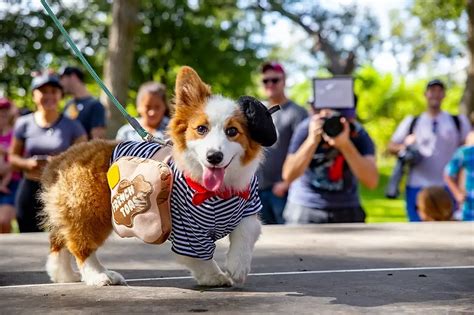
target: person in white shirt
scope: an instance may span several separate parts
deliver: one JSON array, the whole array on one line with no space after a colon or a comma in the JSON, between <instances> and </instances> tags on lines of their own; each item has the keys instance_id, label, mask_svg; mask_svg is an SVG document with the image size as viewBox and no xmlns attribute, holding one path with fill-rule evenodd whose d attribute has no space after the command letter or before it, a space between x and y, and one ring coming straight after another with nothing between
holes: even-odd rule
<instances>
[{"instance_id":1,"label":"person in white shirt","mask_svg":"<svg viewBox=\"0 0 474 315\"><path fill-rule=\"evenodd\" d=\"M441 109L441 105L445 95L445 87L443 82L437 79L429 82L425 91L425 95L427 102L427 110L418 116L408 116L400 123L392 137L388 148L391 153L397 155L409 146L413 146L418 150L422 157L421 161L410 168L406 185L406 205L408 217L410 221L420 221L416 205L416 198L419 191L424 188L432 186L445 186L443 179L443 169L448 162L455 151L464 141L471 127L468 118L464 115L453 116Z\"/></svg>"}]
</instances>

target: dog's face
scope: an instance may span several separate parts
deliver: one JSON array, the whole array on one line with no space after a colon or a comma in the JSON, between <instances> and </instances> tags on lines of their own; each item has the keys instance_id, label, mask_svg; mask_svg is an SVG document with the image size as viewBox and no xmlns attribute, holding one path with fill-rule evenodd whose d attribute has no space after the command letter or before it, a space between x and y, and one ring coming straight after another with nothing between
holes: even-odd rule
<instances>
[{"instance_id":1,"label":"dog's face","mask_svg":"<svg viewBox=\"0 0 474 315\"><path fill-rule=\"evenodd\" d=\"M179 169L210 191L216 191L231 188L237 190L245 189L257 168L261 158L262 146L250 137L246 118L241 108L236 101L217 95L211 95L209 86L203 83L195 71L188 67L183 67L178 75L176 83L176 98L175 111L169 126L169 133L174 144L173 150L174 158Z\"/></svg>"}]
</instances>

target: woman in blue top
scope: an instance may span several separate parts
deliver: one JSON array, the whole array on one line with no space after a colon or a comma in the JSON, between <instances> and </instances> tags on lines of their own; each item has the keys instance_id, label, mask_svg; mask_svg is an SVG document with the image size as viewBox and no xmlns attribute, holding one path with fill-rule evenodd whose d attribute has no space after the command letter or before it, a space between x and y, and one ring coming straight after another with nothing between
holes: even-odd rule
<instances>
[{"instance_id":1,"label":"woman in blue top","mask_svg":"<svg viewBox=\"0 0 474 315\"><path fill-rule=\"evenodd\" d=\"M17 219L20 232L35 232L42 231L37 216L42 207L37 198L40 187L40 179L42 170L52 157L63 152L76 143L86 141L87 135L80 123L66 118L60 113L58 105L64 94L58 77L52 74L44 73L33 78L32 85L32 98L37 110L32 113L19 117L15 123L12 143L10 149L10 160L13 167L24 172L24 176L19 186L16 197Z\"/></svg>"},{"instance_id":2,"label":"woman in blue top","mask_svg":"<svg viewBox=\"0 0 474 315\"><path fill-rule=\"evenodd\" d=\"M146 82L140 86L136 99L137 111L140 116L139 121L143 128L149 132L154 136L162 139L167 137L165 131L169 122L169 116L170 112L166 97L166 87L162 84L155 82ZM119 129L115 138L120 141L142 141L141 138L131 125L127 124Z\"/></svg>"}]
</instances>

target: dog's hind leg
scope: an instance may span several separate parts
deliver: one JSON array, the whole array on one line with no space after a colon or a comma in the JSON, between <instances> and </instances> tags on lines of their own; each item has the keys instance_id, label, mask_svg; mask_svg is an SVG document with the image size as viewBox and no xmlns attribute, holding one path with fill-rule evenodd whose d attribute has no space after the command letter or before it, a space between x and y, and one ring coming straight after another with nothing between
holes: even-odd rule
<instances>
[{"instance_id":1,"label":"dog's hind leg","mask_svg":"<svg viewBox=\"0 0 474 315\"><path fill-rule=\"evenodd\" d=\"M177 254L177 261L184 266L189 269L199 285L206 286L232 286L233 284L232 279L221 270L217 264L214 259L206 260L202 260L195 258L190 257Z\"/></svg>"},{"instance_id":2,"label":"dog's hind leg","mask_svg":"<svg viewBox=\"0 0 474 315\"><path fill-rule=\"evenodd\" d=\"M125 279L117 272L106 269L100 262L96 256L96 251L109 235L110 231L98 229L99 233L95 233L83 227L75 228L83 231L69 234L67 241L67 247L75 257L83 280L87 285L103 286L108 285L126 284Z\"/></svg>"},{"instance_id":3,"label":"dog's hind leg","mask_svg":"<svg viewBox=\"0 0 474 315\"><path fill-rule=\"evenodd\" d=\"M230 245L227 255L226 264L226 271L231 277L235 284L243 284L245 281L251 267L252 253L256 242L261 233L261 224L256 214L244 218L234 231L229 235Z\"/></svg>"},{"instance_id":4,"label":"dog's hind leg","mask_svg":"<svg viewBox=\"0 0 474 315\"><path fill-rule=\"evenodd\" d=\"M59 234L57 230L50 232L50 253L47 260L46 267L47 272L50 277L51 281L59 283L75 282L79 282L81 279L80 273L73 270L72 265L72 257L70 253L65 247L64 240Z\"/></svg>"},{"instance_id":5,"label":"dog's hind leg","mask_svg":"<svg viewBox=\"0 0 474 315\"><path fill-rule=\"evenodd\" d=\"M81 263L80 261L79 263L82 276L82 280L88 285L102 286L109 285L121 285L126 284L126 282L122 275L114 271L106 269L99 261L96 256L95 252L93 252Z\"/></svg>"},{"instance_id":6,"label":"dog's hind leg","mask_svg":"<svg viewBox=\"0 0 474 315\"><path fill-rule=\"evenodd\" d=\"M108 270L100 264L95 254L96 250L102 245L112 231L110 197L110 192L106 174L109 167L110 158L117 143L106 141L93 141L72 146L65 152L53 159L43 172L42 181L43 190L41 196L44 205L43 218L44 225L52 232L52 252L59 252L56 259L53 254L50 259L50 266L59 265L54 261L65 261L62 249L66 247L75 258L83 281L90 285L99 285L124 284L124 279L120 274ZM49 267L53 271L54 267Z\"/></svg>"}]
</instances>

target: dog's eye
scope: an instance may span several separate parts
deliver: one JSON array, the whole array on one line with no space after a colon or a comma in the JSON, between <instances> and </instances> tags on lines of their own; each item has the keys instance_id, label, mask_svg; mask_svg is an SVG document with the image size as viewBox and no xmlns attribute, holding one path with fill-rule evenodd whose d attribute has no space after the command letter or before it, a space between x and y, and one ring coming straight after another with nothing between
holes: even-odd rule
<instances>
[{"instance_id":1,"label":"dog's eye","mask_svg":"<svg viewBox=\"0 0 474 315\"><path fill-rule=\"evenodd\" d=\"M201 125L197 127L196 130L198 134L203 135L207 133L208 132L208 128L206 126L202 125Z\"/></svg>"},{"instance_id":2,"label":"dog's eye","mask_svg":"<svg viewBox=\"0 0 474 315\"><path fill-rule=\"evenodd\" d=\"M235 137L238 133L238 132L237 128L233 127L230 127L226 129L225 132L228 137Z\"/></svg>"}]
</instances>

